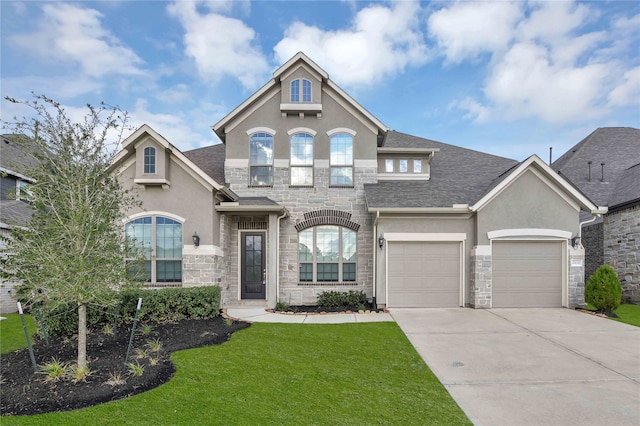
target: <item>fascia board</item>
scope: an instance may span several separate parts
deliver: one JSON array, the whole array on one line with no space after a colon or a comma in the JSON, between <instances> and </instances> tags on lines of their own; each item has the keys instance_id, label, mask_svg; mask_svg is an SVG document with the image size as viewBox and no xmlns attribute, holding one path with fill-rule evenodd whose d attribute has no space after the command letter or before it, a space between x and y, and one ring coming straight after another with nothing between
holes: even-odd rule
<instances>
[{"instance_id":1,"label":"fascia board","mask_svg":"<svg viewBox=\"0 0 640 426\"><path fill-rule=\"evenodd\" d=\"M377 148L377 153L433 153L440 152L440 148L392 148L381 147Z\"/></svg>"},{"instance_id":2,"label":"fascia board","mask_svg":"<svg viewBox=\"0 0 640 426\"><path fill-rule=\"evenodd\" d=\"M263 86L257 91L247 99L228 114L211 127L214 132L219 136L221 130L224 134L224 129L228 124L230 122L235 119L237 115L243 111L272 88L276 85L275 79L271 79Z\"/></svg>"},{"instance_id":3,"label":"fascia board","mask_svg":"<svg viewBox=\"0 0 640 426\"><path fill-rule=\"evenodd\" d=\"M237 205L237 203L233 203L233 205L228 205L220 204L215 206L215 210L219 212L227 212L231 213L234 212L238 213L243 212L249 212L253 213L258 212L281 212L285 211L285 207L280 205L260 206L247 206Z\"/></svg>"},{"instance_id":4,"label":"fascia board","mask_svg":"<svg viewBox=\"0 0 640 426\"><path fill-rule=\"evenodd\" d=\"M471 208L472 211L477 211L481 209L508 187L528 169L532 166L537 167L545 177L560 187L569 196L582 207L589 211L599 210L599 208L557 174L536 155L534 154L524 161L514 170L510 174L510 175L474 204Z\"/></svg>"},{"instance_id":5,"label":"fascia board","mask_svg":"<svg viewBox=\"0 0 640 426\"><path fill-rule=\"evenodd\" d=\"M325 71L317 64L302 52L298 52L298 53L274 71L273 75L274 79L281 78L283 74L287 72L289 68L299 60L302 60L304 64L310 67L317 73L325 80L329 78L328 73Z\"/></svg>"},{"instance_id":6,"label":"fascia board","mask_svg":"<svg viewBox=\"0 0 640 426\"><path fill-rule=\"evenodd\" d=\"M399 207L368 207L368 213L393 214L439 214L437 213L459 214L470 213L469 207L463 207L410 207L403 208Z\"/></svg>"},{"instance_id":7,"label":"fascia board","mask_svg":"<svg viewBox=\"0 0 640 426\"><path fill-rule=\"evenodd\" d=\"M261 96L249 98L253 101L243 103L242 108L238 108L226 117L230 118L220 127L217 123L214 127L214 130L218 136L222 136L217 131L223 131L223 133L227 133L234 129L241 122L275 96L280 93L280 87L273 85L259 95Z\"/></svg>"},{"instance_id":8,"label":"fascia board","mask_svg":"<svg viewBox=\"0 0 640 426\"><path fill-rule=\"evenodd\" d=\"M35 182L35 180L26 176L22 174L9 169L3 168L5 167L0 167L0 173L5 174L8 176L13 176L21 180L22 180L30 182Z\"/></svg>"}]
</instances>

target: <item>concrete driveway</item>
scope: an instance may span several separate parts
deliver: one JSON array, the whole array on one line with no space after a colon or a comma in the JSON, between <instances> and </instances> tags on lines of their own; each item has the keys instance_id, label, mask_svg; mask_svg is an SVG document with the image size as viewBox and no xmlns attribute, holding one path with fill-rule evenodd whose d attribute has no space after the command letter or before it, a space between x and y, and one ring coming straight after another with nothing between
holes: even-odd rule
<instances>
[{"instance_id":1,"label":"concrete driveway","mask_svg":"<svg viewBox=\"0 0 640 426\"><path fill-rule=\"evenodd\" d=\"M428 365L473 422L481 425L640 425L640 328L567 309L518 309L485 310L463 309L391 309L391 314Z\"/></svg>"}]
</instances>

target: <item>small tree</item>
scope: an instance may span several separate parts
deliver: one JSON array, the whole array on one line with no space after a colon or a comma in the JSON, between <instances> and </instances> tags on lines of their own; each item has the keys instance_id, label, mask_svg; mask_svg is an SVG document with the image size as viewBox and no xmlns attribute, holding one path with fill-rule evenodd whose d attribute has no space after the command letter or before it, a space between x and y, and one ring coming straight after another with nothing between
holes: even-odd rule
<instances>
[{"instance_id":1,"label":"small tree","mask_svg":"<svg viewBox=\"0 0 640 426\"><path fill-rule=\"evenodd\" d=\"M9 123L3 120L3 128L25 135L21 148L38 159L37 164L23 173L36 181L29 187L33 216L26 228L14 228L10 238L6 240L8 256L2 260L2 273L21 281L21 294L27 294L30 302L43 302L54 306L72 303L78 308L78 369L86 368L86 311L89 304L107 306L115 302L115 292L128 282L124 260L125 240L122 224L124 211L138 204L134 195L123 188L110 169L111 161L120 144L128 117L117 108L104 105L96 108L89 105L83 121L73 122L60 104L42 95L35 95L32 101L20 101L10 98L5 98L11 102L28 106L35 114L35 118L15 119Z\"/></svg>"},{"instance_id":2,"label":"small tree","mask_svg":"<svg viewBox=\"0 0 640 426\"><path fill-rule=\"evenodd\" d=\"M602 264L588 280L585 289L585 301L594 306L597 310L610 312L616 309L621 304L622 289L619 280L615 271L611 266Z\"/></svg>"}]
</instances>

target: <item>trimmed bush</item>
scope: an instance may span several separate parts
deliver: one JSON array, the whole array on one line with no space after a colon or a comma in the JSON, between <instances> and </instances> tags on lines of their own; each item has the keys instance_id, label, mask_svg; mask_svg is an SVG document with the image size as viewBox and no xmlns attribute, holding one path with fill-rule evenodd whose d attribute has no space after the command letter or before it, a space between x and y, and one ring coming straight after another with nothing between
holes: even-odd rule
<instances>
[{"instance_id":1,"label":"trimmed bush","mask_svg":"<svg viewBox=\"0 0 640 426\"><path fill-rule=\"evenodd\" d=\"M356 291L350 290L349 292L329 291L324 291L319 294L317 301L318 306L330 308L343 307L349 307L347 308L357 309L367 303L367 298L365 293L361 291Z\"/></svg>"},{"instance_id":2,"label":"trimmed bush","mask_svg":"<svg viewBox=\"0 0 640 426\"><path fill-rule=\"evenodd\" d=\"M220 312L220 288L216 285L190 288L169 288L156 290L150 289L135 289L123 291L117 295L118 305L118 323L132 323L135 315L138 299L142 297L142 304L139 316L139 322L153 322L176 321L186 319L208 319L218 316ZM54 307L46 306L39 307L48 335L69 335L77 332L78 322L77 307L71 304L65 304ZM115 323L116 307L102 307L90 305L87 310L87 324L90 329L101 328L105 325Z\"/></svg>"},{"instance_id":3,"label":"trimmed bush","mask_svg":"<svg viewBox=\"0 0 640 426\"><path fill-rule=\"evenodd\" d=\"M609 312L614 310L621 304L622 289L619 280L615 271L610 265L602 265L596 271L588 280L585 289L585 301L593 306L599 311Z\"/></svg>"}]
</instances>

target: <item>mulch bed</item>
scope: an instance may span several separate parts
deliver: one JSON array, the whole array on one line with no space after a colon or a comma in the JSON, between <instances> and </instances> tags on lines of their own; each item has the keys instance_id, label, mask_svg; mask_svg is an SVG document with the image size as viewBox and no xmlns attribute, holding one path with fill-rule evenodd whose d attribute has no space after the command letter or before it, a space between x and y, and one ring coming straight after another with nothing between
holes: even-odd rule
<instances>
[{"instance_id":1,"label":"mulch bed","mask_svg":"<svg viewBox=\"0 0 640 426\"><path fill-rule=\"evenodd\" d=\"M100 331L93 331L88 335L87 356L91 373L84 382L75 383L69 379L54 382L44 382L46 375L34 372L27 348L0 356L0 415L27 415L76 409L128 397L149 390L169 381L176 371L169 357L172 352L199 347L220 344L228 340L234 332L248 327L250 323L224 320L221 316L208 320L186 320L170 323L138 324L129 361L138 364L145 369L140 377L124 371L124 364L131 331L130 327L120 326L117 336L107 335ZM41 339L34 342L34 353L37 365L48 363L54 358L72 365L77 363L77 338L57 338L50 338L48 346ZM159 340L162 346L159 352L151 351L146 343ZM120 384L107 384L117 372L125 381ZM146 357L138 357L135 348L146 351ZM142 333L150 330L148 334Z\"/></svg>"},{"instance_id":2,"label":"mulch bed","mask_svg":"<svg viewBox=\"0 0 640 426\"><path fill-rule=\"evenodd\" d=\"M607 311L594 311L586 309L580 308L575 308L575 310L585 313L604 318L619 318L619 316L613 312Z\"/></svg>"},{"instance_id":3,"label":"mulch bed","mask_svg":"<svg viewBox=\"0 0 640 426\"><path fill-rule=\"evenodd\" d=\"M277 311L273 310L274 312L285 313L298 313L302 314L325 313L355 313L359 312L358 307L348 306L341 306L331 307L312 305L299 305L297 306L288 306L286 311ZM379 310L370 303L365 303L363 312L371 313L372 312L379 312Z\"/></svg>"}]
</instances>

